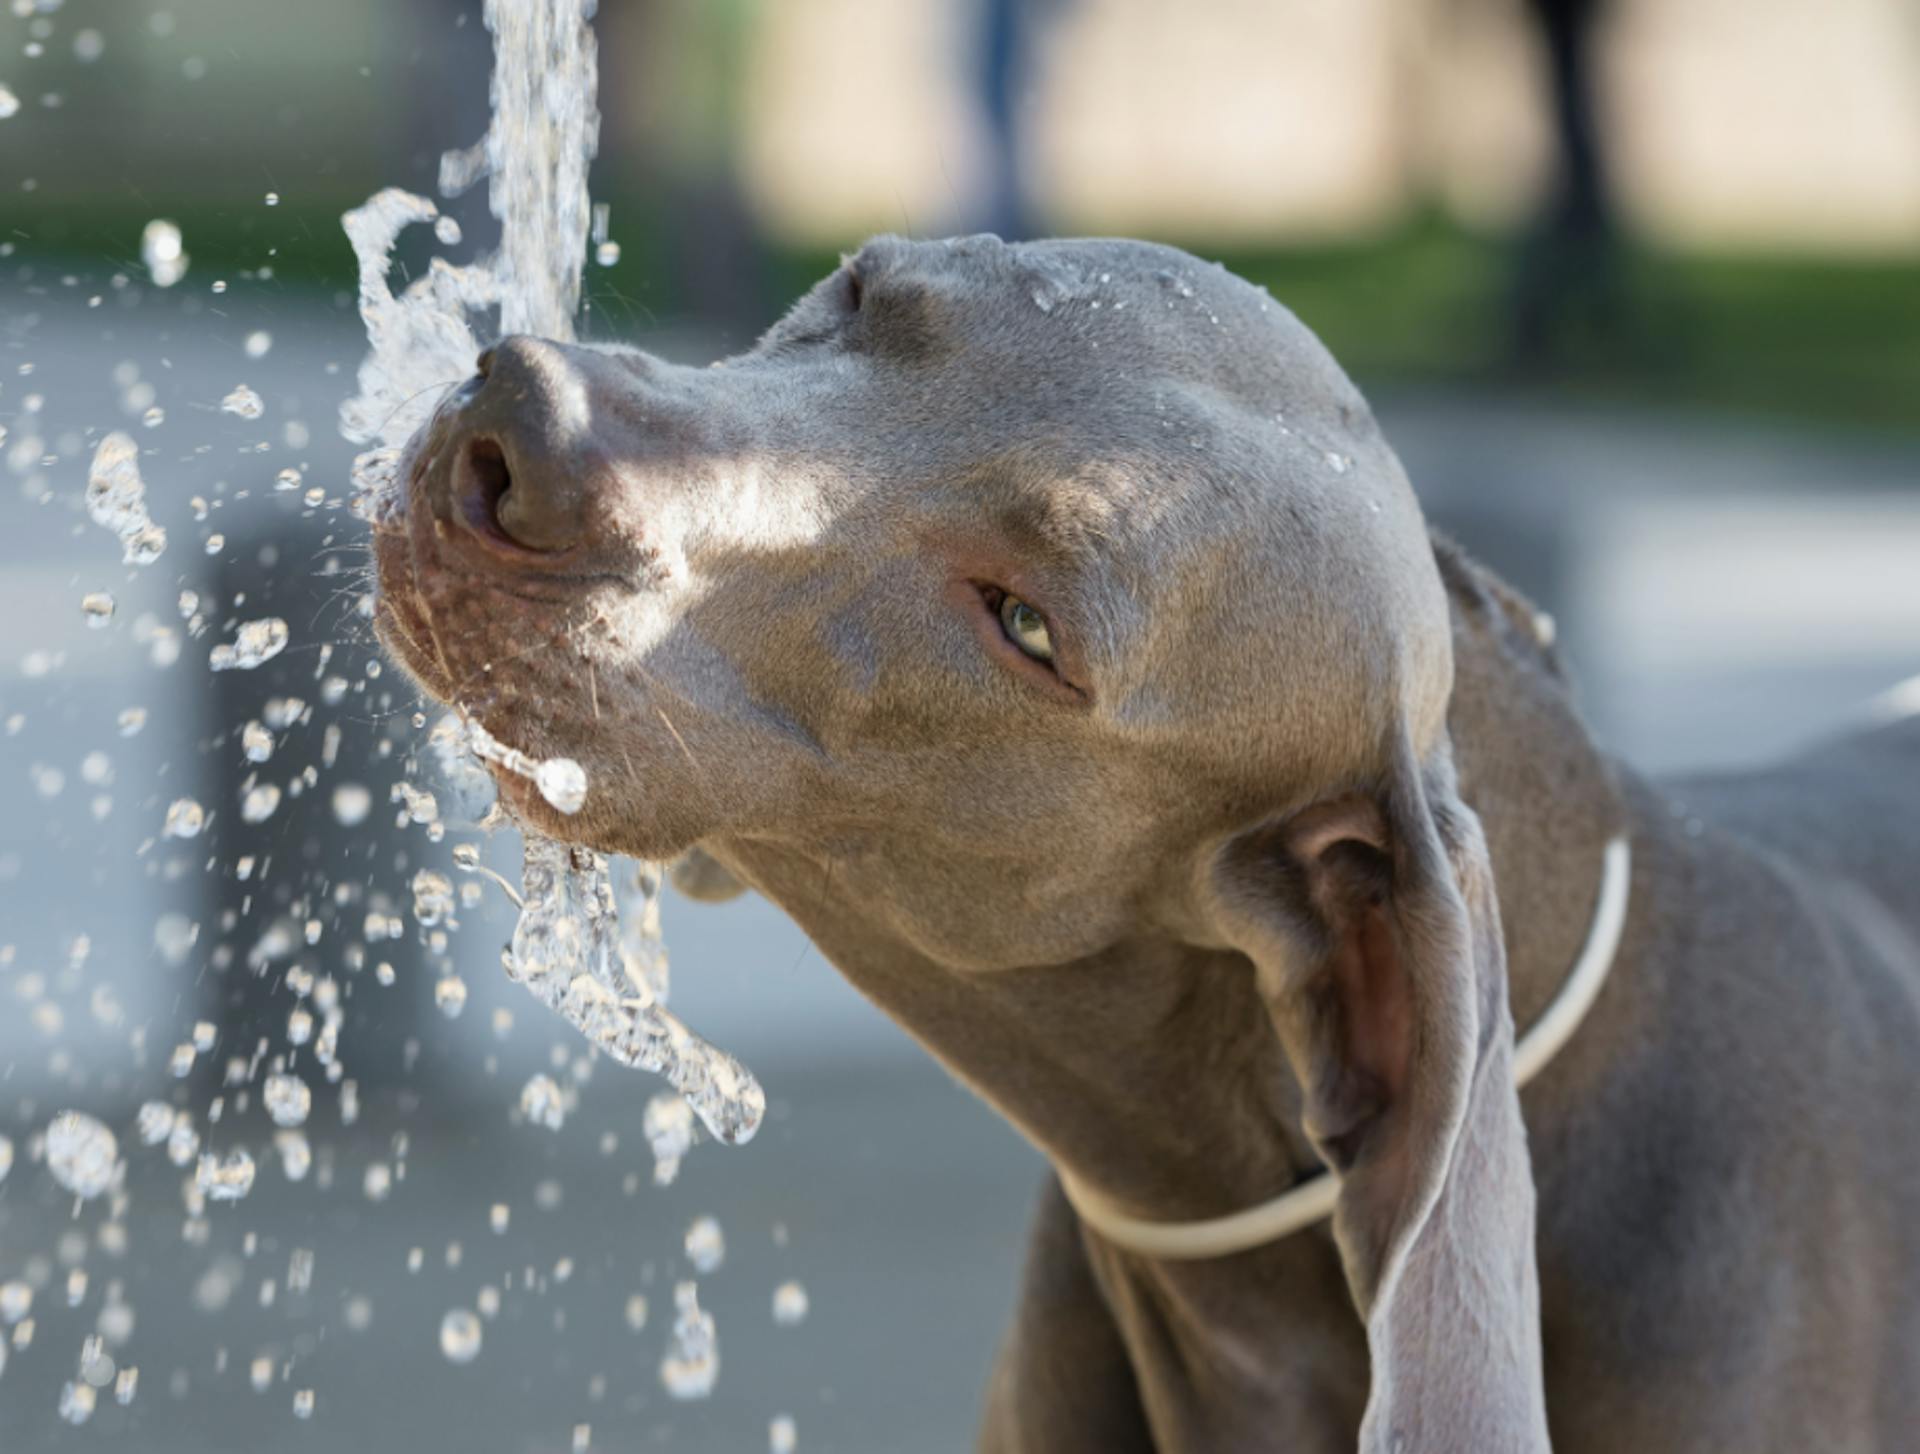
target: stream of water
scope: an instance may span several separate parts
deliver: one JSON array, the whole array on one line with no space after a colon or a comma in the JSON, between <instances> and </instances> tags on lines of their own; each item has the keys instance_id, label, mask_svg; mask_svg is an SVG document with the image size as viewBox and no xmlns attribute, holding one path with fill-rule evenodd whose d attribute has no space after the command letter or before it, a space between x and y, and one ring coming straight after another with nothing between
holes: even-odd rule
<instances>
[{"instance_id":1,"label":"stream of water","mask_svg":"<svg viewBox=\"0 0 1920 1454\"><path fill-rule=\"evenodd\" d=\"M489 258L460 266L435 256L424 275L396 296L388 283L393 249L407 226L444 222L433 200L396 189L382 191L342 220L359 262L361 311L370 346L359 372L359 393L342 408L342 428L351 440L371 446L355 463L363 513L373 517L395 508L397 450L428 417L449 382L470 374L478 349L475 320L497 316L498 331L572 340L592 219L586 172L599 143L592 0L488 0L484 18L495 39L491 126L479 143L442 156L438 181L443 196L457 196L485 176L490 210L501 226L500 246ZM628 972L630 962L665 963L657 938L624 949L611 871L604 855L543 840L527 831L520 923L507 956L511 975L614 1060L664 1075L714 1135L729 1144L750 1140L765 1113L765 1093L738 1060L707 1043L665 1009L663 977ZM475 757L531 779L548 802L566 813L579 812L591 787L579 765L567 759L537 760L493 738L476 719L467 718L463 747ZM658 867L642 866L627 876L634 918L657 934Z\"/></svg>"}]
</instances>

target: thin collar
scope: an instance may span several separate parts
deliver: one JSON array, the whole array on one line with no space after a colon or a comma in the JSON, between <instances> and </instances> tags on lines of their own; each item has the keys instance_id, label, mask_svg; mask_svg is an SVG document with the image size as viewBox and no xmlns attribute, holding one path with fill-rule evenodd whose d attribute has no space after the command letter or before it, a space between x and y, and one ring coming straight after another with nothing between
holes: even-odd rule
<instances>
[{"instance_id":1,"label":"thin collar","mask_svg":"<svg viewBox=\"0 0 1920 1454\"><path fill-rule=\"evenodd\" d=\"M1338 1194L1338 1179L1324 1170L1274 1198L1236 1213L1197 1221L1159 1222L1130 1217L1062 1169L1056 1168L1063 1190L1080 1218L1114 1245L1139 1254L1170 1260L1193 1260L1224 1256L1273 1242L1331 1216ZM1605 848L1599 889L1585 942L1553 1002L1517 1043L1512 1060L1516 1085L1524 1087L1539 1074L1573 1035L1601 991L1614 960L1626 921L1631 877L1631 851L1625 835L1612 838Z\"/></svg>"}]
</instances>

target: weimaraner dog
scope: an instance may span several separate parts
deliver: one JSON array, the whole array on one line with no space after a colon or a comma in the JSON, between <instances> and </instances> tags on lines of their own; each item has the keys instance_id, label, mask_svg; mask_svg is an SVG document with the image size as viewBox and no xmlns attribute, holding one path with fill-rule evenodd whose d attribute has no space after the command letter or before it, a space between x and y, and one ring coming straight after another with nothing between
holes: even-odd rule
<instances>
[{"instance_id":1,"label":"weimaraner dog","mask_svg":"<svg viewBox=\"0 0 1920 1454\"><path fill-rule=\"evenodd\" d=\"M988 1396L981 1448L999 1454L1393 1451L1887 1451L1920 1448L1920 1165L1912 1124L1920 1047L1920 721L1867 730L1764 774L1651 785L1591 744L1542 621L1513 591L1429 531L1363 399L1305 327L1263 293L1176 250L1130 242L873 241L817 287L751 351L712 370L671 366L639 351L506 339L408 450L403 495L376 524L382 636L425 686L528 752L580 759L592 783L583 812L563 818L510 778L502 790L540 831L681 866L682 886L712 898L748 885L785 907L841 971L1051 1159L1019 1307ZM1299 1187L1333 1214L1287 1233L1160 1251L1154 1233L1215 1229ZM1521 1096L1514 1037L1565 1003L1577 963L1590 1005Z\"/></svg>"}]
</instances>

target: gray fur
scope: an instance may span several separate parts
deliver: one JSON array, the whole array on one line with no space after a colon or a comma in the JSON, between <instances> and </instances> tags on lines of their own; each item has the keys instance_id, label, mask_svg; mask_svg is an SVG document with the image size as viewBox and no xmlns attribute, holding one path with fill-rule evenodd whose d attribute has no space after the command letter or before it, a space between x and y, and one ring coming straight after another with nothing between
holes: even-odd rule
<instances>
[{"instance_id":1,"label":"gray fur","mask_svg":"<svg viewBox=\"0 0 1920 1454\"><path fill-rule=\"evenodd\" d=\"M1081 1226L1055 1186L1042 1197L1021 1303L990 1390L980 1447L993 1453L1397 1450L1620 1451L1907 1449L1920 1416L1920 1171L1907 1123L1920 1047L1920 728L1910 722L1831 744L1770 774L1654 786L1601 757L1525 601L1426 530L1400 467L1340 368L1286 310L1227 274L1169 249L1115 241L1025 244L872 242L749 352L712 371L675 368L636 351L507 340L414 443L405 507L378 525L382 634L430 692L470 707L515 746L582 760L593 784L583 814L563 819L511 780L502 788L542 830L661 859L698 898L754 887L785 907L845 974L1063 1167L1138 1215L1176 1220L1238 1211L1333 1159L1344 1167L1334 1225L1215 1262L1157 1262L1118 1250ZM1548 1003L1586 932L1605 839L1624 828L1636 851L1631 917L1611 979L1579 1034L1521 1098L1510 1088L1512 1033ZM1007 645L975 585L1028 597L1048 614L1066 679L1041 672ZM499 446L512 487L495 502L472 459L475 439Z\"/></svg>"}]
</instances>

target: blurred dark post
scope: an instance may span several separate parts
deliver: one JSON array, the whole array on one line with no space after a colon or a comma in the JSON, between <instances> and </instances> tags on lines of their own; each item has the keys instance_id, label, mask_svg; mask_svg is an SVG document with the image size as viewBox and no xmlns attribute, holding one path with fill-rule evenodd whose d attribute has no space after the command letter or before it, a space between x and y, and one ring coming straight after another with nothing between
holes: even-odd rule
<instances>
[{"instance_id":1,"label":"blurred dark post","mask_svg":"<svg viewBox=\"0 0 1920 1454\"><path fill-rule=\"evenodd\" d=\"M1575 323L1604 338L1618 323L1617 237L1595 100L1593 35L1606 9L1606 0L1527 0L1545 46L1559 166L1555 193L1524 243L1518 260L1512 303L1514 364L1525 367L1554 362L1564 353L1566 324Z\"/></svg>"},{"instance_id":2,"label":"blurred dark post","mask_svg":"<svg viewBox=\"0 0 1920 1454\"><path fill-rule=\"evenodd\" d=\"M1070 0L979 0L975 84L988 138L988 190L980 226L1010 242L1033 236L1036 230L1026 172L1026 94L1033 82L1035 39L1043 23Z\"/></svg>"},{"instance_id":3,"label":"blurred dark post","mask_svg":"<svg viewBox=\"0 0 1920 1454\"><path fill-rule=\"evenodd\" d=\"M1010 242L1031 235L1024 179L1020 114L1017 95L1025 74L1029 32L1026 0L982 0L978 85L989 137L989 189L984 220L985 229Z\"/></svg>"},{"instance_id":4,"label":"blurred dark post","mask_svg":"<svg viewBox=\"0 0 1920 1454\"><path fill-rule=\"evenodd\" d=\"M288 987L290 970L336 982L344 1015L339 1044L347 1075L358 1081L362 1097L376 1102L403 1082L407 1040L417 1034L432 997L431 959L404 895L415 868L432 859L422 827L396 832L391 785L406 774L406 710L415 693L392 673L370 678L367 666L378 659L370 626L352 607L364 584L353 573L361 527L343 514L260 520L233 533L209 581L210 641L232 640L230 621L280 617L290 625L291 643L282 653L255 669L218 672L209 676L212 734L203 757L202 800L214 816L206 835L224 870L206 877L202 946L213 943L223 1055L249 1056L263 1038L274 1055L286 1052L288 1016L302 1003L312 1012L318 1038L321 1010ZM256 824L244 821L242 806L251 785L279 788L279 805ZM266 762L251 762L243 751L243 726L253 720L268 728L274 745ZM296 698L306 705L284 724L269 713L269 702ZM349 811L333 796L341 788L365 790L366 806ZM400 938L370 932L382 922L401 926ZM313 1050L299 1056L310 1078L314 1073ZM382 962L392 965L392 986L381 983Z\"/></svg>"}]
</instances>

